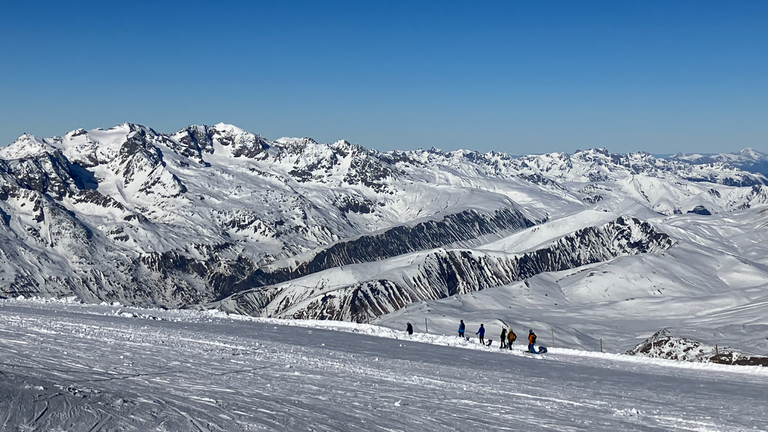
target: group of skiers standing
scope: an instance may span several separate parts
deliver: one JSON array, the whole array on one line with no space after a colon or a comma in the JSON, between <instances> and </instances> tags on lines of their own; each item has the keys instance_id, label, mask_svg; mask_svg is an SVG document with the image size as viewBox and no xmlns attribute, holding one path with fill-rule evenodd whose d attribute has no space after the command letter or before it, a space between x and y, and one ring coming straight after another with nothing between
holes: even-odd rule
<instances>
[{"instance_id":1,"label":"group of skiers standing","mask_svg":"<svg viewBox=\"0 0 768 432\"><path fill-rule=\"evenodd\" d=\"M506 348L511 349L512 345L516 339L518 337L511 328L508 330L503 328L500 336L502 349ZM532 353L537 353L534 347L536 340L536 334L530 328L528 339L528 351ZM480 324L480 327L476 333L481 344L485 344L484 335L485 337L485 329L483 324ZM465 338L465 333L466 327L463 320L460 320L458 331L460 337Z\"/></svg>"},{"instance_id":2,"label":"group of skiers standing","mask_svg":"<svg viewBox=\"0 0 768 432\"><path fill-rule=\"evenodd\" d=\"M506 348L511 349L513 344L516 340L517 336L511 328L509 330L503 328L500 336L502 349ZM528 337L528 351L532 353L537 353L534 347L536 340L536 335L531 328ZM479 338L479 342L482 344L486 344L484 337L485 335L485 329L483 324L481 324L476 334ZM458 331L460 337L465 338L465 331L466 327L464 321L460 320ZM408 321L406 330L407 334L412 335L414 330L412 324ZM546 352L546 348L540 347L540 351L538 353ZM490 345L490 340L487 344Z\"/></svg>"}]
</instances>

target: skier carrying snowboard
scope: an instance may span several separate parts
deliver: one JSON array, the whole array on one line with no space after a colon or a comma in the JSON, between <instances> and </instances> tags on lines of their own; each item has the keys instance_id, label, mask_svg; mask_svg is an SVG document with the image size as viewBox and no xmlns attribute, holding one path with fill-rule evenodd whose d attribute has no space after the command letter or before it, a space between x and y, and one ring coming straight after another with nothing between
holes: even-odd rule
<instances>
[{"instance_id":1,"label":"skier carrying snowboard","mask_svg":"<svg viewBox=\"0 0 768 432\"><path fill-rule=\"evenodd\" d=\"M506 328L502 328L502 331L500 337L501 341L501 345L500 348L502 349L506 348L507 335L507 331Z\"/></svg>"},{"instance_id":2,"label":"skier carrying snowboard","mask_svg":"<svg viewBox=\"0 0 768 432\"><path fill-rule=\"evenodd\" d=\"M460 323L458 329L459 336L462 338L464 338L465 329L465 325L463 320L460 320Z\"/></svg>"},{"instance_id":3,"label":"skier carrying snowboard","mask_svg":"<svg viewBox=\"0 0 768 432\"><path fill-rule=\"evenodd\" d=\"M528 348L529 352L534 353L536 353L534 346L534 345L536 341L536 335L531 328L529 331L528 343L529 341Z\"/></svg>"},{"instance_id":4,"label":"skier carrying snowboard","mask_svg":"<svg viewBox=\"0 0 768 432\"><path fill-rule=\"evenodd\" d=\"M481 324L479 329L477 333L475 334L479 336L479 340L481 344L484 344L484 339L485 329L483 324Z\"/></svg>"},{"instance_id":5,"label":"skier carrying snowboard","mask_svg":"<svg viewBox=\"0 0 768 432\"><path fill-rule=\"evenodd\" d=\"M516 335L511 328L510 328L507 335L507 347L510 349L512 349L512 345L513 343L516 339Z\"/></svg>"}]
</instances>

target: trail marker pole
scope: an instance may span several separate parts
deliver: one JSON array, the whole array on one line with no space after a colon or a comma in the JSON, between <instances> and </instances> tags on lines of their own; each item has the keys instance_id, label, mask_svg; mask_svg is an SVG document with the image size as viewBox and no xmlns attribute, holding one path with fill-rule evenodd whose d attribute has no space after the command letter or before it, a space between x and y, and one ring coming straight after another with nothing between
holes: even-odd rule
<instances>
[{"instance_id":1,"label":"trail marker pole","mask_svg":"<svg viewBox=\"0 0 768 432\"><path fill-rule=\"evenodd\" d=\"M428 333L428 327L427 318L425 318L425 333Z\"/></svg>"},{"instance_id":2,"label":"trail marker pole","mask_svg":"<svg viewBox=\"0 0 768 432\"><path fill-rule=\"evenodd\" d=\"M554 349L555 345L554 332L553 327L551 327L552 337L552 346Z\"/></svg>"}]
</instances>

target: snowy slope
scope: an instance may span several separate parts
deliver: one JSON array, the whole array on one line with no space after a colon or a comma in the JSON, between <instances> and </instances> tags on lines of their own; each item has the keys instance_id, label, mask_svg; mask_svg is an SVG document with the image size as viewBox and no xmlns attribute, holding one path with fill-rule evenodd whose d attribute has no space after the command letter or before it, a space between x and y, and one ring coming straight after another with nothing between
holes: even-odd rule
<instances>
[{"instance_id":1,"label":"snowy slope","mask_svg":"<svg viewBox=\"0 0 768 432\"><path fill-rule=\"evenodd\" d=\"M550 346L554 328L555 345L593 350L598 349L601 337L605 346L622 352L630 349L662 328L668 328L674 335L702 342L714 350L714 344L746 354L768 355L768 259L764 247L768 239L768 209L764 207L722 215L710 216L690 215L665 217L650 221L660 230L670 235L675 245L660 253L625 256L571 270L536 275L524 281L442 300L417 303L381 318L377 323L400 328L406 321L419 322L429 319L436 331L453 332L457 317L462 317L473 329L483 322L493 336L499 334L502 326L510 326L518 332L533 328L542 333ZM527 247L514 237L499 244Z\"/></svg>"},{"instance_id":2,"label":"snowy slope","mask_svg":"<svg viewBox=\"0 0 768 432\"><path fill-rule=\"evenodd\" d=\"M685 363L614 354L553 348L544 356L525 354L520 346L510 351L484 347L449 336L417 334L409 337L402 332L374 326L332 322L249 319L208 312L141 310L122 307L0 300L0 430L135 431L293 431L298 430L373 431L518 430L587 431L762 431L768 419L768 368Z\"/></svg>"},{"instance_id":3,"label":"snowy slope","mask_svg":"<svg viewBox=\"0 0 768 432\"><path fill-rule=\"evenodd\" d=\"M598 333L606 328L619 346L628 346L670 324L703 337L714 323L694 317L721 311L721 323L716 326L738 349L764 351L755 334L765 322L749 314L761 310L765 276L766 177L719 162L695 163L655 158L643 152L617 156L603 149L513 157L500 153L430 150L379 152L343 141L323 145L309 138L281 138L273 141L231 125L191 126L169 135L144 126L126 123L108 129L76 130L59 137L39 138L26 134L0 152L0 296L75 296L87 302L114 301L135 305L192 308L218 307L256 315L391 322L401 325L406 313L459 300L470 309L445 309L446 320L477 310L479 320L497 305L515 316L570 329L561 336L575 347L594 347ZM644 322L620 330L606 324L610 318L628 313ZM626 312L620 303L629 299L633 307Z\"/></svg>"}]
</instances>

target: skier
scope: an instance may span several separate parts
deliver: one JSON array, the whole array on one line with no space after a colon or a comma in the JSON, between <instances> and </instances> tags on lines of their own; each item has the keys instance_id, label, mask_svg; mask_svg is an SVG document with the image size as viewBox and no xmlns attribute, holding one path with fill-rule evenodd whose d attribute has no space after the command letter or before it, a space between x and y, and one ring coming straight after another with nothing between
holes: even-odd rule
<instances>
[{"instance_id":1,"label":"skier","mask_svg":"<svg viewBox=\"0 0 768 432\"><path fill-rule=\"evenodd\" d=\"M516 339L516 335L511 328L510 328L508 332L507 339L508 339L507 343L507 347L510 349L512 349L512 345L513 343Z\"/></svg>"},{"instance_id":2,"label":"skier","mask_svg":"<svg viewBox=\"0 0 768 432\"><path fill-rule=\"evenodd\" d=\"M475 334L479 336L479 340L481 344L484 344L484 339L485 329L483 324L481 324L479 329L477 333Z\"/></svg>"},{"instance_id":3,"label":"skier","mask_svg":"<svg viewBox=\"0 0 768 432\"><path fill-rule=\"evenodd\" d=\"M408 335L412 335L413 333L413 328L410 322L408 322L406 331Z\"/></svg>"},{"instance_id":4,"label":"skier","mask_svg":"<svg viewBox=\"0 0 768 432\"><path fill-rule=\"evenodd\" d=\"M536 335L531 328L529 331L528 343L529 341L528 348L529 352L534 353L536 353L534 346L534 345L536 341Z\"/></svg>"},{"instance_id":5,"label":"skier","mask_svg":"<svg viewBox=\"0 0 768 432\"><path fill-rule=\"evenodd\" d=\"M465 325L462 319L460 322L458 330L459 336L462 338L464 338L465 329Z\"/></svg>"},{"instance_id":6,"label":"skier","mask_svg":"<svg viewBox=\"0 0 768 432\"><path fill-rule=\"evenodd\" d=\"M500 348L502 349L506 348L507 335L507 331L506 328L502 328L502 331L500 337L501 341L501 345Z\"/></svg>"}]
</instances>

